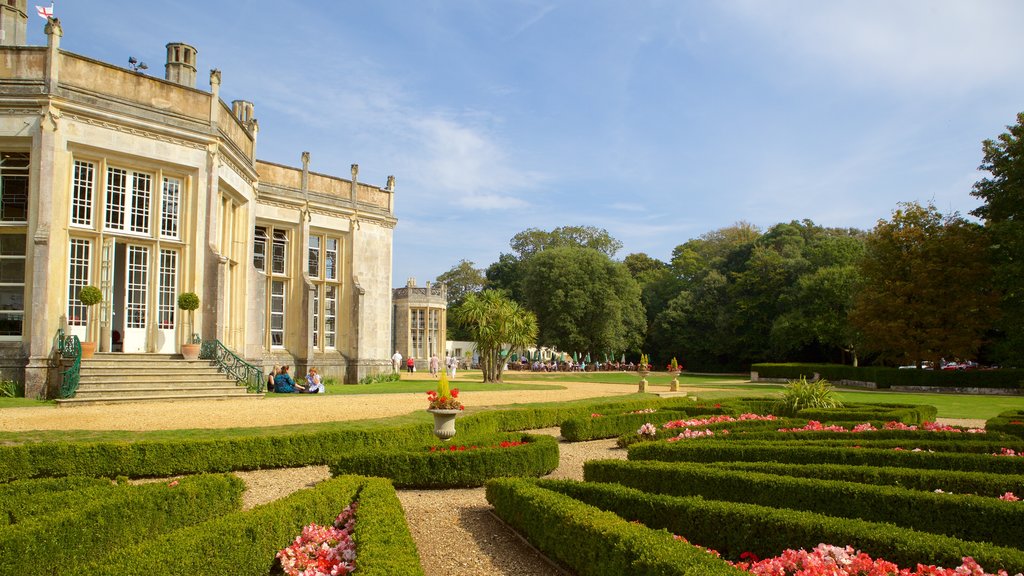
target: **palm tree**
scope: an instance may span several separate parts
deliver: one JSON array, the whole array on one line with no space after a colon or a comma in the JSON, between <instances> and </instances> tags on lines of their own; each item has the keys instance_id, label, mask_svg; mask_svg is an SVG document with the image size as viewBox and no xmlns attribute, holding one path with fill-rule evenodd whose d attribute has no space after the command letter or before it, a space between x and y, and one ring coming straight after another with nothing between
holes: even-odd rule
<instances>
[{"instance_id":1,"label":"palm tree","mask_svg":"<svg viewBox=\"0 0 1024 576\"><path fill-rule=\"evenodd\" d=\"M495 290L485 290L481 292L469 294L458 308L454 312L454 320L465 328L477 346L484 382L501 382L504 364L501 354L504 348L517 349L533 345L536 339L538 330L536 316L505 296L502 292Z\"/></svg>"}]
</instances>

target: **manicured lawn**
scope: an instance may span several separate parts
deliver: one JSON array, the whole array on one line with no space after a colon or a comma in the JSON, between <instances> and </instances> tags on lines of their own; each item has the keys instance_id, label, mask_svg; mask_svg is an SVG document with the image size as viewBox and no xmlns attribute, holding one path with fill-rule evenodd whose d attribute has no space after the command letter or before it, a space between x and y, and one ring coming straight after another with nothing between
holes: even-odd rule
<instances>
[{"instance_id":1,"label":"manicured lawn","mask_svg":"<svg viewBox=\"0 0 1024 576\"><path fill-rule=\"evenodd\" d=\"M2 397L0 400L0 409L23 407L36 407L50 405L54 405L54 401L42 401L33 399L21 398L14 398Z\"/></svg>"},{"instance_id":2,"label":"manicured lawn","mask_svg":"<svg viewBox=\"0 0 1024 576\"><path fill-rule=\"evenodd\" d=\"M360 385L350 385L336 384L326 386L326 395L388 394L407 393L425 393L429 390L436 389L437 381L430 379L423 379ZM553 384L506 383L502 384L485 384L480 381L479 371L476 376L476 381L470 380L471 376L464 380L460 378L450 383L450 387L457 388L461 391L472 391L545 390L564 389L565 386ZM267 393L267 398L283 399L292 398L304 395Z\"/></svg>"},{"instance_id":3,"label":"manicured lawn","mask_svg":"<svg viewBox=\"0 0 1024 576\"><path fill-rule=\"evenodd\" d=\"M639 375L635 372L581 372L562 373L525 372L504 372L503 379L506 383L515 382L562 382L566 383L579 382L619 384L639 384ZM682 373L679 378L680 385L692 387L701 386L715 387L721 385L741 385L749 382L749 377L745 375L721 375L701 376ZM672 376L665 372L651 372L647 378L649 386L669 386L672 380Z\"/></svg>"}]
</instances>

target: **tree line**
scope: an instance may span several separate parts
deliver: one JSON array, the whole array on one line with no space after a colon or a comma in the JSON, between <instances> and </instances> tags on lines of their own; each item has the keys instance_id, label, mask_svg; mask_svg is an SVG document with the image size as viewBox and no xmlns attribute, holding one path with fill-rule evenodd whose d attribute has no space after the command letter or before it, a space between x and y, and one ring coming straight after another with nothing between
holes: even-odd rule
<instances>
[{"instance_id":1,"label":"tree line","mask_svg":"<svg viewBox=\"0 0 1024 576\"><path fill-rule=\"evenodd\" d=\"M957 358L1007 366L1024 367L1024 112L1005 134L983 143L982 177L970 193L984 203L971 213L981 224L955 213L942 215L933 204L901 203L871 230L822 227L807 219L776 224L765 230L745 222L712 231L676 246L668 263L638 252L616 259L623 244L598 227L567 226L548 231L531 228L514 235L509 251L483 269L464 259L436 279L448 285L450 317L448 338L477 340L489 307L515 303L514 314L528 318L514 326L520 332L498 335L507 339L608 356L650 354L656 366L678 356L689 370L741 370L758 361L788 361L894 365Z\"/></svg>"}]
</instances>

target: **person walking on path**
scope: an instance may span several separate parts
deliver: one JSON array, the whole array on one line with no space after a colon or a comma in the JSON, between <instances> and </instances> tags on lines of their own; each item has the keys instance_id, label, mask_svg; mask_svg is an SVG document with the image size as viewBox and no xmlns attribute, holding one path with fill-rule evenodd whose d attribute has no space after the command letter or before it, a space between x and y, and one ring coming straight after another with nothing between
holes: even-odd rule
<instances>
[{"instance_id":1,"label":"person walking on path","mask_svg":"<svg viewBox=\"0 0 1024 576\"><path fill-rule=\"evenodd\" d=\"M402 361L403 357L397 349L392 357L393 372L397 373L401 371Z\"/></svg>"},{"instance_id":2,"label":"person walking on path","mask_svg":"<svg viewBox=\"0 0 1024 576\"><path fill-rule=\"evenodd\" d=\"M436 353L431 355L429 362L429 368L431 377L437 377L439 366L439 359Z\"/></svg>"},{"instance_id":3,"label":"person walking on path","mask_svg":"<svg viewBox=\"0 0 1024 576\"><path fill-rule=\"evenodd\" d=\"M454 356L449 357L447 362L448 374L449 380L455 380L458 366L458 357Z\"/></svg>"},{"instance_id":4,"label":"person walking on path","mask_svg":"<svg viewBox=\"0 0 1024 576\"><path fill-rule=\"evenodd\" d=\"M414 373L415 369L415 362L414 357L410 356L407 361L407 370L410 374Z\"/></svg>"}]
</instances>

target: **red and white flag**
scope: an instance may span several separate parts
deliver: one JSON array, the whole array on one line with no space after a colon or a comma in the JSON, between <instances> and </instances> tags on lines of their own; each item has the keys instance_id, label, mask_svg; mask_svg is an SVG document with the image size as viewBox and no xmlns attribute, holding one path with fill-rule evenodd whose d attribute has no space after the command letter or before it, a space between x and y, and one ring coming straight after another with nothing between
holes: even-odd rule
<instances>
[{"instance_id":1,"label":"red and white flag","mask_svg":"<svg viewBox=\"0 0 1024 576\"><path fill-rule=\"evenodd\" d=\"M52 18L54 11L54 6L52 2L49 7L43 6L36 6L37 13L41 18L45 19Z\"/></svg>"}]
</instances>

